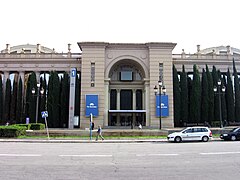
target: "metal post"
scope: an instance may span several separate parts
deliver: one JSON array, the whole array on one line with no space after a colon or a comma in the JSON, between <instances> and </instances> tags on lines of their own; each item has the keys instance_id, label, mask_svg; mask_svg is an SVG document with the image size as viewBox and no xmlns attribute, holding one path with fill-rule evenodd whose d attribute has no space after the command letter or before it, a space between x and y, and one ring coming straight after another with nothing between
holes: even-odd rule
<instances>
[{"instance_id":1,"label":"metal post","mask_svg":"<svg viewBox=\"0 0 240 180\"><path fill-rule=\"evenodd\" d=\"M46 116L45 118L46 130L47 131L48 141L50 139L49 134L47 122Z\"/></svg>"},{"instance_id":2,"label":"metal post","mask_svg":"<svg viewBox=\"0 0 240 180\"><path fill-rule=\"evenodd\" d=\"M161 129L161 115L162 117L161 110L161 88L162 88L159 84L159 129Z\"/></svg>"}]
</instances>

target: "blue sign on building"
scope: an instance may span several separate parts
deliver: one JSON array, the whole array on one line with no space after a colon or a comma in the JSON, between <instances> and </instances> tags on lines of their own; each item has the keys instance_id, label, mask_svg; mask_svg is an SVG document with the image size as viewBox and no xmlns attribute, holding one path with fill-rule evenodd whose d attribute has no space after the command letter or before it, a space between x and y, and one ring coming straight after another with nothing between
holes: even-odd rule
<instances>
[{"instance_id":1,"label":"blue sign on building","mask_svg":"<svg viewBox=\"0 0 240 180\"><path fill-rule=\"evenodd\" d=\"M169 106L168 99L168 95L161 95L161 116L164 117L169 116ZM158 94L156 97L156 116L159 117L160 117L160 98Z\"/></svg>"},{"instance_id":2,"label":"blue sign on building","mask_svg":"<svg viewBox=\"0 0 240 180\"><path fill-rule=\"evenodd\" d=\"M90 116L91 113L93 116L97 116L99 115L98 108L98 95L92 94L88 94L85 99L86 101L86 116Z\"/></svg>"}]
</instances>

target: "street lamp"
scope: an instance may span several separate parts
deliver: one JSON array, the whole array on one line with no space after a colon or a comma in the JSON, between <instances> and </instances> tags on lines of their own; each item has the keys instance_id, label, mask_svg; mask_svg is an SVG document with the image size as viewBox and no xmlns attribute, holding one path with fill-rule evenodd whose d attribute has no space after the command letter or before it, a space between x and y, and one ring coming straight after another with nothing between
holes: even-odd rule
<instances>
[{"instance_id":1,"label":"street lamp","mask_svg":"<svg viewBox=\"0 0 240 180\"><path fill-rule=\"evenodd\" d=\"M35 118L37 124L38 121L38 110L39 100L39 96L43 95L44 94L44 90L42 87L41 90L40 89L40 83L37 83L37 94L35 95L36 91L34 87L32 89L32 93L33 95L37 96L36 107L36 117ZM39 90L40 90L40 94L39 95Z\"/></svg>"},{"instance_id":2,"label":"street lamp","mask_svg":"<svg viewBox=\"0 0 240 180\"><path fill-rule=\"evenodd\" d=\"M224 94L226 89L225 86L222 86L222 90L220 87L221 87L221 80L219 79L217 83L218 86L216 87L215 85L214 90L215 94L217 94L219 99L219 114L220 118L219 116L220 120L220 128L223 128L222 116L221 101L221 95L223 95Z\"/></svg>"},{"instance_id":3,"label":"street lamp","mask_svg":"<svg viewBox=\"0 0 240 180\"><path fill-rule=\"evenodd\" d=\"M161 125L162 127L161 122L162 111L161 102L161 96L163 91L164 95L166 93L166 89L163 85L162 81L158 81L158 88L155 84L154 91L156 96L158 93L159 97L159 129L161 129Z\"/></svg>"}]
</instances>

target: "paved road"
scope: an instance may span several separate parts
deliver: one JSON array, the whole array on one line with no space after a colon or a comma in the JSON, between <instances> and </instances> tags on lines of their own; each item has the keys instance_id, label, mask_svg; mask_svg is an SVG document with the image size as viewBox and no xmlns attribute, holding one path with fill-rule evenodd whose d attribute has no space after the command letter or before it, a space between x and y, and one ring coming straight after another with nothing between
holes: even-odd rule
<instances>
[{"instance_id":1,"label":"paved road","mask_svg":"<svg viewBox=\"0 0 240 180\"><path fill-rule=\"evenodd\" d=\"M197 179L201 180L208 179L213 180L239 179L240 175L240 142L222 142L216 141L205 143L200 142L194 143L179 143L181 144L163 142L147 143L54 143L20 143L8 142L0 143L0 179L19 179L23 180L42 179L60 179L64 180L81 179L160 179L182 179L186 180L189 179L193 180Z\"/></svg>"}]
</instances>

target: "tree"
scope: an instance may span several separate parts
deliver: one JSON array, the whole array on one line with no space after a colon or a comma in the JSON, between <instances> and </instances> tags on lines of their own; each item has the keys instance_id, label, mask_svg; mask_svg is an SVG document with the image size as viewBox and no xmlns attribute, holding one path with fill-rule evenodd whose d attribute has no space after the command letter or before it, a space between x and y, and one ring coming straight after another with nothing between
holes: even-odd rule
<instances>
[{"instance_id":1,"label":"tree","mask_svg":"<svg viewBox=\"0 0 240 180\"><path fill-rule=\"evenodd\" d=\"M17 100L16 115L16 119L17 123L23 123L22 115L23 105L23 99L22 84L22 80L20 76L17 89Z\"/></svg>"},{"instance_id":2,"label":"tree","mask_svg":"<svg viewBox=\"0 0 240 180\"><path fill-rule=\"evenodd\" d=\"M0 124L4 123L3 122L3 106L4 108L3 101L3 90L2 77L0 73Z\"/></svg>"},{"instance_id":3,"label":"tree","mask_svg":"<svg viewBox=\"0 0 240 180\"><path fill-rule=\"evenodd\" d=\"M220 121L220 118L219 113L220 115L219 105L220 101L219 103L219 96L216 94L215 93L214 100L214 121ZM218 74L217 70L215 66L213 66L212 73L213 83L214 87L219 88L218 85L218 81L221 80Z\"/></svg>"},{"instance_id":4,"label":"tree","mask_svg":"<svg viewBox=\"0 0 240 180\"><path fill-rule=\"evenodd\" d=\"M37 90L37 83L36 76L35 72L32 72L29 76L27 82L26 100L26 116L30 118L30 123L35 123L36 111L36 99L37 97L32 94L32 89L35 88L33 89Z\"/></svg>"},{"instance_id":5,"label":"tree","mask_svg":"<svg viewBox=\"0 0 240 180\"><path fill-rule=\"evenodd\" d=\"M180 125L180 91L179 80L177 71L174 65L173 66L173 92L174 108L174 123L175 127L179 127Z\"/></svg>"},{"instance_id":6,"label":"tree","mask_svg":"<svg viewBox=\"0 0 240 180\"><path fill-rule=\"evenodd\" d=\"M45 111L47 110L46 106L46 102L47 88L46 81L45 72L44 74L44 78L41 77L40 80L40 90L43 90L43 94L40 94L39 101L39 112ZM40 112L39 115L38 119L40 123L45 123L45 119L43 118L42 117Z\"/></svg>"},{"instance_id":7,"label":"tree","mask_svg":"<svg viewBox=\"0 0 240 180\"><path fill-rule=\"evenodd\" d=\"M4 118L5 122L9 122L10 120L10 107L11 103L10 105L11 101L11 82L9 78L8 78L6 82L6 87L5 98L4 113Z\"/></svg>"},{"instance_id":8,"label":"tree","mask_svg":"<svg viewBox=\"0 0 240 180\"><path fill-rule=\"evenodd\" d=\"M65 71L62 79L61 77L61 92L60 105L61 109L60 113L61 111L60 120L60 125L65 128L69 127L68 126L68 119L69 111L68 113L69 105L69 77L67 73Z\"/></svg>"},{"instance_id":9,"label":"tree","mask_svg":"<svg viewBox=\"0 0 240 180\"><path fill-rule=\"evenodd\" d=\"M48 87L48 93L49 91L48 100L48 106L49 116L52 116L50 117L49 118L49 127L53 127L55 128L60 127L60 83L58 74L55 70L54 72L51 72L50 75Z\"/></svg>"},{"instance_id":10,"label":"tree","mask_svg":"<svg viewBox=\"0 0 240 180\"><path fill-rule=\"evenodd\" d=\"M211 74L207 65L206 66L206 73L208 84L208 121L210 125L211 123L214 119L214 98L213 83L213 79Z\"/></svg>"},{"instance_id":11,"label":"tree","mask_svg":"<svg viewBox=\"0 0 240 180\"><path fill-rule=\"evenodd\" d=\"M199 123L200 121L201 103L201 91L200 78L198 70L196 65L194 65L193 68L193 78L192 87L192 91L190 99L190 117L192 121L192 122Z\"/></svg>"},{"instance_id":12,"label":"tree","mask_svg":"<svg viewBox=\"0 0 240 180\"><path fill-rule=\"evenodd\" d=\"M238 122L240 121L240 92L239 81L238 74L236 68L234 58L233 60L233 65L234 81L235 97L235 121Z\"/></svg>"},{"instance_id":13,"label":"tree","mask_svg":"<svg viewBox=\"0 0 240 180\"><path fill-rule=\"evenodd\" d=\"M189 115L188 109L189 111L188 106L188 89L187 74L186 75L184 64L182 67L182 73L180 75L180 86L181 92L180 90L181 95L180 93L181 103L180 102L181 106L181 119L183 123L187 123L188 121L188 113Z\"/></svg>"},{"instance_id":14,"label":"tree","mask_svg":"<svg viewBox=\"0 0 240 180\"><path fill-rule=\"evenodd\" d=\"M204 69L202 71L202 88L201 103L201 122L209 122L208 117L208 113L209 109L208 104L209 106L209 97L208 92L209 92L208 88L208 84L207 75Z\"/></svg>"},{"instance_id":15,"label":"tree","mask_svg":"<svg viewBox=\"0 0 240 180\"><path fill-rule=\"evenodd\" d=\"M227 77L226 92L226 98L227 114L227 121L230 122L234 122L235 118L234 109L234 100L233 89L232 78L231 80L232 76L230 73L229 69L228 68Z\"/></svg>"},{"instance_id":16,"label":"tree","mask_svg":"<svg viewBox=\"0 0 240 180\"><path fill-rule=\"evenodd\" d=\"M16 74L15 77L13 81L13 86L11 96L11 103L10 108L11 106L10 113L10 122L12 125L12 123L16 124L16 111L17 95L17 80L16 76L17 78Z\"/></svg>"},{"instance_id":17,"label":"tree","mask_svg":"<svg viewBox=\"0 0 240 180\"><path fill-rule=\"evenodd\" d=\"M80 73L79 76L76 76L76 80L75 93L75 108L74 115L76 116L80 116Z\"/></svg>"}]
</instances>

